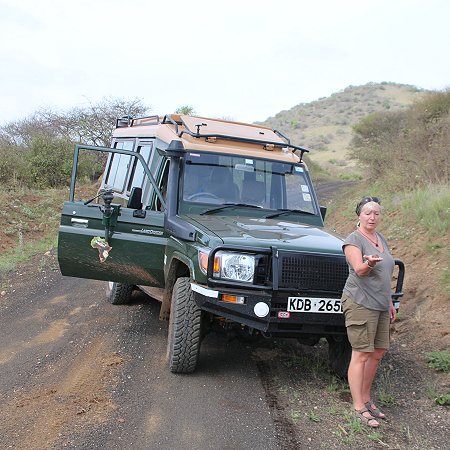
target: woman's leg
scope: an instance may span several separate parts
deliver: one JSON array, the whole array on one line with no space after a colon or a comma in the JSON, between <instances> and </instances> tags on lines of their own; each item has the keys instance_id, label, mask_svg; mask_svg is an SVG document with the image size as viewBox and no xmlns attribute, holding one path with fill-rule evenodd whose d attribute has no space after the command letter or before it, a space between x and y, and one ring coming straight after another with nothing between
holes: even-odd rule
<instances>
[{"instance_id":1,"label":"woman's leg","mask_svg":"<svg viewBox=\"0 0 450 450\"><path fill-rule=\"evenodd\" d=\"M374 417L385 419L385 414L377 408L377 407L371 400L371 392L373 380L374 380L379 363L383 357L386 352L386 349L376 349L371 355L366 363L365 368L364 380L363 385L363 399L364 403L372 414ZM370 406L366 403L370 402Z\"/></svg>"},{"instance_id":2,"label":"woman's leg","mask_svg":"<svg viewBox=\"0 0 450 450\"><path fill-rule=\"evenodd\" d=\"M358 411L365 409L365 405L363 393L365 382L366 364L370 358L371 353L367 352L361 352L353 350L348 372L348 380L353 402L354 409ZM361 414L367 419L370 420L369 425L376 428L379 424L367 410Z\"/></svg>"},{"instance_id":3,"label":"woman's leg","mask_svg":"<svg viewBox=\"0 0 450 450\"><path fill-rule=\"evenodd\" d=\"M364 407L364 403L363 390L364 382L365 366L371 354L367 352L360 352L353 349L351 359L348 371L348 380L351 393L353 400L354 408L359 410Z\"/></svg>"},{"instance_id":4,"label":"woman's leg","mask_svg":"<svg viewBox=\"0 0 450 450\"><path fill-rule=\"evenodd\" d=\"M371 390L373 381L375 377L378 366L380 361L383 357L386 351L385 349L375 349L373 353L370 353L366 363L364 367L364 373L362 391L363 403L368 402L371 398Z\"/></svg>"}]
</instances>

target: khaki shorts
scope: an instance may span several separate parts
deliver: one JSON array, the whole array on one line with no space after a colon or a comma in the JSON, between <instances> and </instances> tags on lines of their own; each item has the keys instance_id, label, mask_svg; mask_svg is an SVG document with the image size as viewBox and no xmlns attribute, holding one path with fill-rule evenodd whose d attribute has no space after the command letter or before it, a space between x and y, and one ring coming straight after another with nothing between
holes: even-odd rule
<instances>
[{"instance_id":1,"label":"khaki shorts","mask_svg":"<svg viewBox=\"0 0 450 450\"><path fill-rule=\"evenodd\" d=\"M348 338L353 350L363 352L372 352L376 349L388 349L390 341L390 311L381 311L371 310L353 302L354 301L343 293L342 300L342 306L344 312Z\"/></svg>"}]
</instances>

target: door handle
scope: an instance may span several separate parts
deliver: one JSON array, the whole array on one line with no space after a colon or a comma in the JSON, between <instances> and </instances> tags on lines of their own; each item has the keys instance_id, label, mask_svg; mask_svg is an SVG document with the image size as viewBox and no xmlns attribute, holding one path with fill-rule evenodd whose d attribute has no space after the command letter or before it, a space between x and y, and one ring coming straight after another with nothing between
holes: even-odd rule
<instances>
[{"instance_id":1,"label":"door handle","mask_svg":"<svg viewBox=\"0 0 450 450\"><path fill-rule=\"evenodd\" d=\"M88 220L86 219L71 218L71 223L75 223L80 224L88 225Z\"/></svg>"}]
</instances>

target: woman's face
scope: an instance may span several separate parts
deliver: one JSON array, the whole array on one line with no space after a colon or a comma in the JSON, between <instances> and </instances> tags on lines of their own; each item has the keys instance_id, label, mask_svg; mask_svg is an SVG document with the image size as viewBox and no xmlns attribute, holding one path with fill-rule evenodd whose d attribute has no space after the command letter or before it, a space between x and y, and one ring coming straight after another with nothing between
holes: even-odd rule
<instances>
[{"instance_id":1,"label":"woman's face","mask_svg":"<svg viewBox=\"0 0 450 450\"><path fill-rule=\"evenodd\" d=\"M371 231L375 230L380 220L381 216L381 208L379 204L375 202L369 202L362 207L361 212L359 216L360 226L367 230Z\"/></svg>"}]
</instances>

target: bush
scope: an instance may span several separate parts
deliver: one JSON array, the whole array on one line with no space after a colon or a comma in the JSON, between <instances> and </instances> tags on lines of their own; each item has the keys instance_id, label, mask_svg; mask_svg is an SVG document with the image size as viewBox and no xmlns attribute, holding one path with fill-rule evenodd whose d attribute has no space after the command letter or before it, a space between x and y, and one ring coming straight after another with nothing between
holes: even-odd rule
<instances>
[{"instance_id":1,"label":"bush","mask_svg":"<svg viewBox=\"0 0 450 450\"><path fill-rule=\"evenodd\" d=\"M62 186L69 183L71 172L73 149L73 145L70 141L60 138L53 138L41 135L33 138L31 142L30 151L28 158L29 169L32 182L41 188Z\"/></svg>"},{"instance_id":2,"label":"bush","mask_svg":"<svg viewBox=\"0 0 450 450\"><path fill-rule=\"evenodd\" d=\"M354 128L354 133L351 156L357 160L368 172L371 178L376 177L385 180L392 187L404 190L412 189L432 183L447 183L449 178L450 156L450 91L431 93L420 102L401 112L392 112L376 113L363 118Z\"/></svg>"},{"instance_id":3,"label":"bush","mask_svg":"<svg viewBox=\"0 0 450 450\"><path fill-rule=\"evenodd\" d=\"M11 147L0 147L0 184L14 184L21 181L26 181L28 174L28 166L25 158L26 152L22 149L15 147Z\"/></svg>"},{"instance_id":4,"label":"bush","mask_svg":"<svg viewBox=\"0 0 450 450\"><path fill-rule=\"evenodd\" d=\"M69 140L62 138L53 138L46 136L37 136L32 139L30 151L28 155L29 178L30 182L40 188L51 187L56 187L68 185L71 177L74 148L74 144ZM97 160L97 155L92 152L80 152L78 164L78 175L79 179L87 178L92 181L102 172L102 162Z\"/></svg>"}]
</instances>

